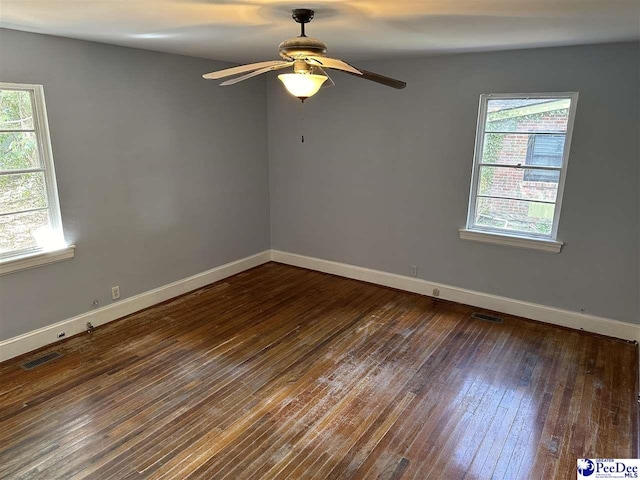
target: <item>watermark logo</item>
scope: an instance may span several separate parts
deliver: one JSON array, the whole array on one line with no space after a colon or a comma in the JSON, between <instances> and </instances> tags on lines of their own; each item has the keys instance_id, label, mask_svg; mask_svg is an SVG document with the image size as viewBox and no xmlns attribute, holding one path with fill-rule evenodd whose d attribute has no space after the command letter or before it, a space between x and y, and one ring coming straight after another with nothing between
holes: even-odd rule
<instances>
[{"instance_id":1,"label":"watermark logo","mask_svg":"<svg viewBox=\"0 0 640 480\"><path fill-rule=\"evenodd\" d=\"M614 479L640 479L640 459L585 459L577 459L577 480Z\"/></svg>"},{"instance_id":2,"label":"watermark logo","mask_svg":"<svg viewBox=\"0 0 640 480\"><path fill-rule=\"evenodd\" d=\"M579 459L577 464L577 468L580 475L584 477L590 476L594 473L595 469L595 465L593 461L589 459Z\"/></svg>"}]
</instances>

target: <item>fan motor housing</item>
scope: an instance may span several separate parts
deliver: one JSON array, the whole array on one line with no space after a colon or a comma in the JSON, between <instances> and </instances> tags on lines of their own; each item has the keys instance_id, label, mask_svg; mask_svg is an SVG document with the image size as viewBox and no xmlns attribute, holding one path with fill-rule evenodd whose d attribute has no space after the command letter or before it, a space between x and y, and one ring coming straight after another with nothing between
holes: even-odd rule
<instances>
[{"instance_id":1,"label":"fan motor housing","mask_svg":"<svg viewBox=\"0 0 640 480\"><path fill-rule=\"evenodd\" d=\"M278 49L280 56L286 59L291 58L295 59L310 56L326 56L327 50L326 44L315 38L303 36L298 36L281 42Z\"/></svg>"}]
</instances>

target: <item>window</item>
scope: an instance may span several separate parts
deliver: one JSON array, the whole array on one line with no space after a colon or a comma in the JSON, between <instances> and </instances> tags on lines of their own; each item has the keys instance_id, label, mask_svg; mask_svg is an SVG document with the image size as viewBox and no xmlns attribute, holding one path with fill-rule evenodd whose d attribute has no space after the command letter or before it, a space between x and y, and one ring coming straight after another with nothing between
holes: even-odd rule
<instances>
[{"instance_id":1,"label":"window","mask_svg":"<svg viewBox=\"0 0 640 480\"><path fill-rule=\"evenodd\" d=\"M471 191L466 229L461 232L461 238L537 248L535 240L546 245L541 248L559 252L561 243L556 241L562 194L577 99L577 93L557 94L494 94L481 96ZM509 237L510 242L504 240L494 241L497 237ZM526 239L526 243L518 243L517 239Z\"/></svg>"},{"instance_id":2,"label":"window","mask_svg":"<svg viewBox=\"0 0 640 480\"><path fill-rule=\"evenodd\" d=\"M64 243L59 205L42 86L0 83L0 261L3 265L2 273L7 273L5 264L10 261L62 248Z\"/></svg>"},{"instance_id":3,"label":"window","mask_svg":"<svg viewBox=\"0 0 640 480\"><path fill-rule=\"evenodd\" d=\"M561 165L565 140L565 135L544 135L532 134L529 138L526 160L526 165L552 167L555 165ZM526 169L524 175L524 181L543 181L557 183L558 181L553 171L536 169L538 170Z\"/></svg>"}]
</instances>

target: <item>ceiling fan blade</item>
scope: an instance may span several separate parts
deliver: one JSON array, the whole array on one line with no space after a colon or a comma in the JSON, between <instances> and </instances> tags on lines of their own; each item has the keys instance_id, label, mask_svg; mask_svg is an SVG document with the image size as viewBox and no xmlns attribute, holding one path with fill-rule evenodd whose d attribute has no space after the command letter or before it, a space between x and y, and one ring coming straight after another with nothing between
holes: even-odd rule
<instances>
[{"instance_id":1,"label":"ceiling fan blade","mask_svg":"<svg viewBox=\"0 0 640 480\"><path fill-rule=\"evenodd\" d=\"M232 85L236 83L240 82L267 72L284 68L291 66L295 62L285 62L284 64L267 67L257 70L242 76L236 77L232 79L226 81L220 84L220 86L225 86Z\"/></svg>"},{"instance_id":2,"label":"ceiling fan blade","mask_svg":"<svg viewBox=\"0 0 640 480\"><path fill-rule=\"evenodd\" d=\"M360 75L360 71L347 63L341 60L327 57L315 56L309 56L304 59L312 65L314 65L326 68L341 70L353 74Z\"/></svg>"},{"instance_id":3,"label":"ceiling fan blade","mask_svg":"<svg viewBox=\"0 0 640 480\"><path fill-rule=\"evenodd\" d=\"M233 67L213 72L203 75L203 78L208 79L218 79L226 77L240 74L269 67L277 66L279 65L288 64L288 62L281 60L274 60L270 61L267 61Z\"/></svg>"},{"instance_id":4,"label":"ceiling fan blade","mask_svg":"<svg viewBox=\"0 0 640 480\"><path fill-rule=\"evenodd\" d=\"M334 82L328 74L320 67L315 67L321 74L327 77L327 79L323 84L321 88L327 88L335 86Z\"/></svg>"},{"instance_id":5,"label":"ceiling fan blade","mask_svg":"<svg viewBox=\"0 0 640 480\"><path fill-rule=\"evenodd\" d=\"M399 89L403 89L407 86L406 82L405 82L372 72L360 69L361 75L355 74L351 72L345 72L359 78L362 78L382 84L394 88Z\"/></svg>"}]
</instances>

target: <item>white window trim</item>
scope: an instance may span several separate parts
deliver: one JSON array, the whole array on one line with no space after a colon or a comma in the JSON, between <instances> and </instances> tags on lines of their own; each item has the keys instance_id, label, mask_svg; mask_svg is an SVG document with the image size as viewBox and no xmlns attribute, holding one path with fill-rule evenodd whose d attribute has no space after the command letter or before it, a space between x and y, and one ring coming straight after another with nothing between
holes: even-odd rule
<instances>
[{"instance_id":1,"label":"white window trim","mask_svg":"<svg viewBox=\"0 0 640 480\"><path fill-rule=\"evenodd\" d=\"M458 231L461 239L491 244L539 250L552 253L559 253L563 245L563 242L549 239L535 238L530 238L514 235L510 235L502 233L498 234L487 232L467 229L463 228Z\"/></svg>"},{"instance_id":2,"label":"white window trim","mask_svg":"<svg viewBox=\"0 0 640 480\"><path fill-rule=\"evenodd\" d=\"M58 249L47 251L38 251L15 257L8 258L0 261L0 276L11 273L66 260L74 257L75 251L75 245L71 245Z\"/></svg>"},{"instance_id":3,"label":"white window trim","mask_svg":"<svg viewBox=\"0 0 640 480\"><path fill-rule=\"evenodd\" d=\"M75 246L65 244L53 157L43 85L0 82L0 89L11 90L30 91L32 95L32 108L34 120L34 127L42 164L43 164L49 215L51 229L58 240L55 245L44 247L36 247L6 252L0 255L0 275L59 261L74 257Z\"/></svg>"},{"instance_id":4,"label":"white window trim","mask_svg":"<svg viewBox=\"0 0 640 480\"><path fill-rule=\"evenodd\" d=\"M527 248L556 253L560 252L563 243L557 239L557 235L566 175L569 157L578 97L578 92L547 92L543 93L486 94L480 96L470 193L468 207L466 228L460 229L459 234L461 239L493 244ZM548 235L514 232L488 227L481 227L474 225L477 196L477 190L479 182L480 162L482 158L488 101L492 99L521 99L523 98L566 98L571 100L563 155L551 233Z\"/></svg>"}]
</instances>

